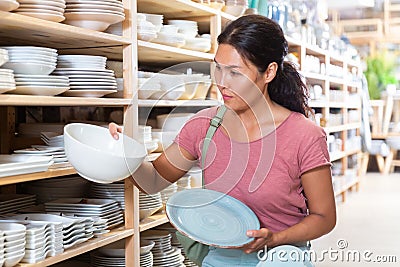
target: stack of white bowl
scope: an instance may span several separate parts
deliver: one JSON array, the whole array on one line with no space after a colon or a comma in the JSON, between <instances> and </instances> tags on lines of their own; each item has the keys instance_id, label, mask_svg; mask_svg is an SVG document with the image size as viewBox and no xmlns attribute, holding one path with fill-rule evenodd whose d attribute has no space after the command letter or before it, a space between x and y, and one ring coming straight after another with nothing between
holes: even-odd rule
<instances>
[{"instance_id":1,"label":"stack of white bowl","mask_svg":"<svg viewBox=\"0 0 400 267\"><path fill-rule=\"evenodd\" d=\"M162 208L163 206L160 193L152 194L145 194L141 192L139 194L139 219L142 220L147 218Z\"/></svg>"},{"instance_id":2,"label":"stack of white bowl","mask_svg":"<svg viewBox=\"0 0 400 267\"><path fill-rule=\"evenodd\" d=\"M158 141L157 139L153 139L152 134L152 128L151 126L139 125L139 134L138 141L144 144L146 148L147 152L147 153L151 153L155 151L158 147Z\"/></svg>"},{"instance_id":3,"label":"stack of white bowl","mask_svg":"<svg viewBox=\"0 0 400 267\"><path fill-rule=\"evenodd\" d=\"M1 220L0 225L3 224L16 225L22 225L26 227L26 232L25 239L20 241L22 246L23 241L25 241L25 254L21 262L33 264L43 260L47 257L57 255L64 252L63 245L62 224L42 221L37 221L17 219L11 219L9 220ZM17 228L21 228L20 226Z\"/></svg>"},{"instance_id":4,"label":"stack of white bowl","mask_svg":"<svg viewBox=\"0 0 400 267\"><path fill-rule=\"evenodd\" d=\"M161 90L156 92L149 97L152 99L161 100L159 99L168 100L176 100L178 99L184 94L185 90L185 84L182 75L172 75L159 73L152 77L152 79L160 80L159 81L161 85Z\"/></svg>"},{"instance_id":5,"label":"stack of white bowl","mask_svg":"<svg viewBox=\"0 0 400 267\"><path fill-rule=\"evenodd\" d=\"M155 14L141 13L142 14L145 16L145 20L153 24L156 28L156 32L159 32L162 27L164 18L163 15L159 14Z\"/></svg>"},{"instance_id":6,"label":"stack of white bowl","mask_svg":"<svg viewBox=\"0 0 400 267\"><path fill-rule=\"evenodd\" d=\"M13 70L7 69L0 69L0 94L3 93L16 89L16 86L14 77Z\"/></svg>"},{"instance_id":7,"label":"stack of white bowl","mask_svg":"<svg viewBox=\"0 0 400 267\"><path fill-rule=\"evenodd\" d=\"M163 25L158 33L156 38L152 40L152 42L166 45L180 48L181 47L185 45L185 35L181 33L177 32L179 28L175 25Z\"/></svg>"},{"instance_id":8,"label":"stack of white bowl","mask_svg":"<svg viewBox=\"0 0 400 267\"><path fill-rule=\"evenodd\" d=\"M125 18L124 10L122 2L117 0L106 0L102 1L96 0L67 0L67 5L64 16L66 17L65 23L67 24L90 29L98 31L104 31L111 25L120 22L122 22Z\"/></svg>"},{"instance_id":9,"label":"stack of white bowl","mask_svg":"<svg viewBox=\"0 0 400 267\"><path fill-rule=\"evenodd\" d=\"M31 95L54 96L65 92L70 89L69 85L69 81L68 77L64 76L44 75L35 75L19 74L15 74L14 77L15 77L16 89L11 92L12 94Z\"/></svg>"},{"instance_id":10,"label":"stack of white bowl","mask_svg":"<svg viewBox=\"0 0 400 267\"><path fill-rule=\"evenodd\" d=\"M248 7L248 0L225 0L225 5L222 9L224 12L237 17L242 16Z\"/></svg>"},{"instance_id":11,"label":"stack of white bowl","mask_svg":"<svg viewBox=\"0 0 400 267\"><path fill-rule=\"evenodd\" d=\"M0 233L2 233L3 237L0 237L0 260L1 266L8 266L10 267L15 265L21 261L25 254L25 246L26 242L25 238L26 232L26 228L24 225L16 223L10 223L2 222L0 225Z\"/></svg>"},{"instance_id":12,"label":"stack of white bowl","mask_svg":"<svg viewBox=\"0 0 400 267\"><path fill-rule=\"evenodd\" d=\"M185 40L185 44L181 47L183 48L202 52L206 52L210 51L211 47L211 40L210 38L198 37L198 25L196 21L184 20L169 20L167 24L172 25L178 27L178 33L183 34Z\"/></svg>"},{"instance_id":13,"label":"stack of white bowl","mask_svg":"<svg viewBox=\"0 0 400 267\"><path fill-rule=\"evenodd\" d=\"M17 7L18 9L19 3L15 0L4 0L0 1L0 10L5 11L11 11L16 9ZM1 263L0 265L1 267Z\"/></svg>"},{"instance_id":14,"label":"stack of white bowl","mask_svg":"<svg viewBox=\"0 0 400 267\"><path fill-rule=\"evenodd\" d=\"M157 37L157 33L158 31L155 25L150 22L146 20L146 15L138 12L137 17L137 35L138 39L145 41L150 41L156 38Z\"/></svg>"},{"instance_id":15,"label":"stack of white bowl","mask_svg":"<svg viewBox=\"0 0 400 267\"><path fill-rule=\"evenodd\" d=\"M64 14L64 10L66 6L65 4L65 0L49 0L44 3L40 1L24 0L18 0L20 4L18 8L13 12L23 15L39 18L45 20L56 22L60 22L65 20Z\"/></svg>"},{"instance_id":16,"label":"stack of white bowl","mask_svg":"<svg viewBox=\"0 0 400 267\"><path fill-rule=\"evenodd\" d=\"M8 50L9 61L2 66L2 67L14 70L14 74L39 75L47 75L54 71L56 67L57 55L57 50L49 48L42 47L28 46L10 46L1 48Z\"/></svg>"},{"instance_id":17,"label":"stack of white bowl","mask_svg":"<svg viewBox=\"0 0 400 267\"><path fill-rule=\"evenodd\" d=\"M63 75L68 76L70 85L70 90L66 92L62 95L67 96L96 97L101 97L105 95L117 92L117 84L113 70L106 70L106 62L107 58L102 56L80 55L60 55L58 58L57 69L53 72L57 75Z\"/></svg>"}]
</instances>

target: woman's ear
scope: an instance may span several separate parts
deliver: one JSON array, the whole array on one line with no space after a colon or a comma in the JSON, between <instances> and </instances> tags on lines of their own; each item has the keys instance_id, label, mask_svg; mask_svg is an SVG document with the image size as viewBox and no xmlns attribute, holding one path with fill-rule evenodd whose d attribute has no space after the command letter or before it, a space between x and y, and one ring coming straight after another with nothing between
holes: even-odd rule
<instances>
[{"instance_id":1,"label":"woman's ear","mask_svg":"<svg viewBox=\"0 0 400 267\"><path fill-rule=\"evenodd\" d=\"M275 62L273 62L269 64L265 72L264 73L264 82L267 83L271 82L275 77L278 69L278 64Z\"/></svg>"}]
</instances>

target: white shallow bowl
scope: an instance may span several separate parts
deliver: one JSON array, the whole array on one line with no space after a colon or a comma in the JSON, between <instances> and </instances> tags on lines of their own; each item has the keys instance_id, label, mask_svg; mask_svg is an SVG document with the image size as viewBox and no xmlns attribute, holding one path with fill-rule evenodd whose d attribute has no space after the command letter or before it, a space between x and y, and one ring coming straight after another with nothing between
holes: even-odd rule
<instances>
[{"instance_id":1,"label":"white shallow bowl","mask_svg":"<svg viewBox=\"0 0 400 267\"><path fill-rule=\"evenodd\" d=\"M119 15L111 13L105 13L83 12L77 13L65 13L66 20L63 22L66 24L90 29L98 31L103 31L107 29L111 25L120 22L124 20L124 16Z\"/></svg>"},{"instance_id":2,"label":"white shallow bowl","mask_svg":"<svg viewBox=\"0 0 400 267\"><path fill-rule=\"evenodd\" d=\"M103 255L111 258L120 257L125 257L125 240L123 239L118 241L117 241L110 244L102 247L97 250Z\"/></svg>"},{"instance_id":3,"label":"white shallow bowl","mask_svg":"<svg viewBox=\"0 0 400 267\"><path fill-rule=\"evenodd\" d=\"M110 134L107 128L88 124L75 123L64 126L64 140L65 152L69 161L81 176L89 180L100 183L110 183L124 179L133 173L140 165L146 156L147 152L144 145L125 135L120 135L119 140L115 140Z\"/></svg>"},{"instance_id":4,"label":"white shallow bowl","mask_svg":"<svg viewBox=\"0 0 400 267\"><path fill-rule=\"evenodd\" d=\"M23 74L42 75L47 75L54 71L55 70L55 66L47 64L42 64L26 62L8 62L3 65L4 68L13 69L15 74Z\"/></svg>"},{"instance_id":5,"label":"white shallow bowl","mask_svg":"<svg viewBox=\"0 0 400 267\"><path fill-rule=\"evenodd\" d=\"M140 255L143 255L151 251L152 248L154 247L155 243L154 241L144 239L140 241Z\"/></svg>"}]
</instances>

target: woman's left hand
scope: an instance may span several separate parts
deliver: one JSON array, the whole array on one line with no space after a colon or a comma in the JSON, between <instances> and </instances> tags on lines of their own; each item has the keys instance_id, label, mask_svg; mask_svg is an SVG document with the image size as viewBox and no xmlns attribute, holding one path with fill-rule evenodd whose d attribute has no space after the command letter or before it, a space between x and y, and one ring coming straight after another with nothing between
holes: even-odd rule
<instances>
[{"instance_id":1,"label":"woman's left hand","mask_svg":"<svg viewBox=\"0 0 400 267\"><path fill-rule=\"evenodd\" d=\"M274 235L275 234L266 228L262 228L259 230L250 230L246 233L248 237L253 237L254 239L253 241L245 245L241 248L245 253L250 253L257 252L262 249L264 249L265 245L269 246L272 242Z\"/></svg>"}]
</instances>

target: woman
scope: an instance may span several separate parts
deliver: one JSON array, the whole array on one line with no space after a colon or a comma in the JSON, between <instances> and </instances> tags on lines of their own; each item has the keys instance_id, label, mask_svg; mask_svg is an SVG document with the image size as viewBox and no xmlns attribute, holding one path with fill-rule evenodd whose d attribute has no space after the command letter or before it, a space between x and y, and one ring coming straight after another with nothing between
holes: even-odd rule
<instances>
[{"instance_id":1,"label":"woman","mask_svg":"<svg viewBox=\"0 0 400 267\"><path fill-rule=\"evenodd\" d=\"M175 141L153 164L144 162L133 175L134 183L145 192L152 193L159 191L180 178L203 156L205 156L204 173L204 180L206 188L226 193L242 201L253 210L259 219L261 228L248 231L247 236L255 238L252 242L239 249L212 249L203 262L203 266L255 266L258 262L256 252L267 246L273 247L285 244L291 244L304 249L308 241L319 237L331 231L336 224L336 211L331 179L330 162L326 142L326 134L322 129L306 118L311 112L307 104L307 89L297 71L288 63L283 61L288 52L288 46L281 28L271 20L259 15L248 15L235 20L227 26L218 38L219 45L215 58L214 76L227 108L222 124L216 132L206 156L201 155L201 148L211 118L215 116L218 108L211 108L200 111L183 127ZM121 129L114 124L110 124L110 132L116 139Z\"/></svg>"}]
</instances>

